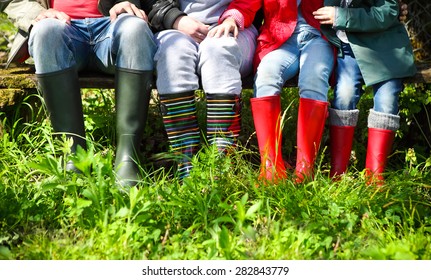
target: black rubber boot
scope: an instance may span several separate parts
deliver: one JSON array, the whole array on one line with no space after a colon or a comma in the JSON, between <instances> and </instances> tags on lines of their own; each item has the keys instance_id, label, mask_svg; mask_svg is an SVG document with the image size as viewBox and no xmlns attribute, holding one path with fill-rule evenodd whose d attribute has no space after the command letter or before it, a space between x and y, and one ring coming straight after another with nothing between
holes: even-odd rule
<instances>
[{"instance_id":1,"label":"black rubber boot","mask_svg":"<svg viewBox=\"0 0 431 280\"><path fill-rule=\"evenodd\" d=\"M71 149L71 153L75 153L78 146L86 149L85 129L84 124L82 103L77 70L74 66L67 69L55 72L44 74L37 74L37 76L39 87L43 95L53 128L56 133L63 133L74 140ZM74 165L72 161L68 161L65 168L68 171L80 172Z\"/></svg>"},{"instance_id":2,"label":"black rubber boot","mask_svg":"<svg viewBox=\"0 0 431 280\"><path fill-rule=\"evenodd\" d=\"M116 156L114 169L116 173L119 185L123 187L135 186L140 179L140 175L139 166L140 162L139 149L140 144L146 124L147 117L153 77L152 71L141 71L119 68L117 68L115 75L116 113L116 124L117 146Z\"/></svg>"}]
</instances>

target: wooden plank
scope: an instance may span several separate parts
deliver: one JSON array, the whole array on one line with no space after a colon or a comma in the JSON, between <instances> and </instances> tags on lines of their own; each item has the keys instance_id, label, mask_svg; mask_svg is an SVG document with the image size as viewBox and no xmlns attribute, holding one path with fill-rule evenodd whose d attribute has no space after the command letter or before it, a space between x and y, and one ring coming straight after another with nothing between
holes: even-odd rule
<instances>
[{"instance_id":1,"label":"wooden plank","mask_svg":"<svg viewBox=\"0 0 431 280\"><path fill-rule=\"evenodd\" d=\"M34 73L34 68L30 65L17 67L6 69L0 69L0 89L33 89L37 87L36 77ZM80 73L80 84L82 88L97 88L110 89L114 88L114 77L110 75L98 73ZM405 79L405 83L424 83L431 84L431 63L423 63L417 65L418 71L415 76ZM253 86L253 77L250 76L243 79L243 89L251 89ZM297 79L293 79L285 84L286 87L296 87L297 83Z\"/></svg>"},{"instance_id":2,"label":"wooden plank","mask_svg":"<svg viewBox=\"0 0 431 280\"><path fill-rule=\"evenodd\" d=\"M27 66L5 69L0 69L0 88L33 89L37 87L37 81L36 77L34 73L34 69L31 65ZM82 88L99 88L110 89L114 87L114 77L111 75L99 73L81 73L79 81Z\"/></svg>"},{"instance_id":3,"label":"wooden plank","mask_svg":"<svg viewBox=\"0 0 431 280\"><path fill-rule=\"evenodd\" d=\"M403 81L406 83L418 83L431 84L431 67L430 63L419 63L415 66L417 66L418 71L415 76L407 78Z\"/></svg>"}]
</instances>

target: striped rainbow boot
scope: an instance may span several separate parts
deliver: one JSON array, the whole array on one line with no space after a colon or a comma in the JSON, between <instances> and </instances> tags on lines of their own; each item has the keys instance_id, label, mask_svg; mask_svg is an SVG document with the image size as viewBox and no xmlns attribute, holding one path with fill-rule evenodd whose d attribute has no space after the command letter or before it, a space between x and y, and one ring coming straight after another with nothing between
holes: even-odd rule
<instances>
[{"instance_id":1,"label":"striped rainbow boot","mask_svg":"<svg viewBox=\"0 0 431 280\"><path fill-rule=\"evenodd\" d=\"M207 134L208 144L211 145L215 144L220 152L225 153L229 147L235 147L237 143L237 139L241 129L241 101L239 96L235 94L207 94Z\"/></svg>"},{"instance_id":2,"label":"striped rainbow boot","mask_svg":"<svg viewBox=\"0 0 431 280\"><path fill-rule=\"evenodd\" d=\"M180 179L188 176L192 167L191 159L196 153L198 149L200 141L200 136L199 129L196 117L196 109L194 92L184 92L184 93L160 95L161 107L161 114L162 112L164 126L168 137L171 150L179 157L178 164L177 173Z\"/></svg>"}]
</instances>

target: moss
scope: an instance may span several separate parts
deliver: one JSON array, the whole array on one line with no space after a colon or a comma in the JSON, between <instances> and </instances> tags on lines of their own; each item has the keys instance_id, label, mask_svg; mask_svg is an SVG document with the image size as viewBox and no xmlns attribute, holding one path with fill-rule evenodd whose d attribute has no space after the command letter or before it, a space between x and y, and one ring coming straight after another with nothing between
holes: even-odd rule
<instances>
[{"instance_id":1,"label":"moss","mask_svg":"<svg viewBox=\"0 0 431 280\"><path fill-rule=\"evenodd\" d=\"M19 100L22 100L22 97L26 95L26 91L21 89L0 89L0 109L11 106L15 105Z\"/></svg>"},{"instance_id":2,"label":"moss","mask_svg":"<svg viewBox=\"0 0 431 280\"><path fill-rule=\"evenodd\" d=\"M19 89L36 88L36 80L34 74L34 69L31 67L21 67L17 68L1 69L0 72L0 88Z\"/></svg>"}]
</instances>

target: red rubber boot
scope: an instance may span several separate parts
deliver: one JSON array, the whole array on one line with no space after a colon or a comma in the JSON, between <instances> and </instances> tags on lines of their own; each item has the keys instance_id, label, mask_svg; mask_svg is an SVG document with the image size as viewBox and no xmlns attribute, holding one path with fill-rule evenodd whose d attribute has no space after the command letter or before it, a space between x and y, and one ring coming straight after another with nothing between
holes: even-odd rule
<instances>
[{"instance_id":1,"label":"red rubber boot","mask_svg":"<svg viewBox=\"0 0 431 280\"><path fill-rule=\"evenodd\" d=\"M313 178L313 168L322 137L326 119L328 115L328 102L326 102L310 99L300 98L298 113L297 130L297 157L295 173L296 179L295 178L296 183L300 183L304 181L305 178Z\"/></svg>"},{"instance_id":2,"label":"red rubber boot","mask_svg":"<svg viewBox=\"0 0 431 280\"><path fill-rule=\"evenodd\" d=\"M385 169L388 155L391 151L393 143L395 136L395 131L382 129L372 128L368 128L368 140L366 160L365 169L366 173L365 173L368 186L375 183L378 187L384 184L384 179L382 174Z\"/></svg>"},{"instance_id":3,"label":"red rubber boot","mask_svg":"<svg viewBox=\"0 0 431 280\"><path fill-rule=\"evenodd\" d=\"M250 99L252 113L257 136L258 143L261 160L261 165L259 179L264 179L269 181L276 182L281 179L287 178L286 169L282 156L281 145L282 140L281 125L281 104L279 95L270 96Z\"/></svg>"},{"instance_id":4,"label":"red rubber boot","mask_svg":"<svg viewBox=\"0 0 431 280\"><path fill-rule=\"evenodd\" d=\"M355 126L340 126L330 125L330 145L331 165L330 176L334 178L343 174L346 172L350 157L354 135Z\"/></svg>"}]
</instances>

